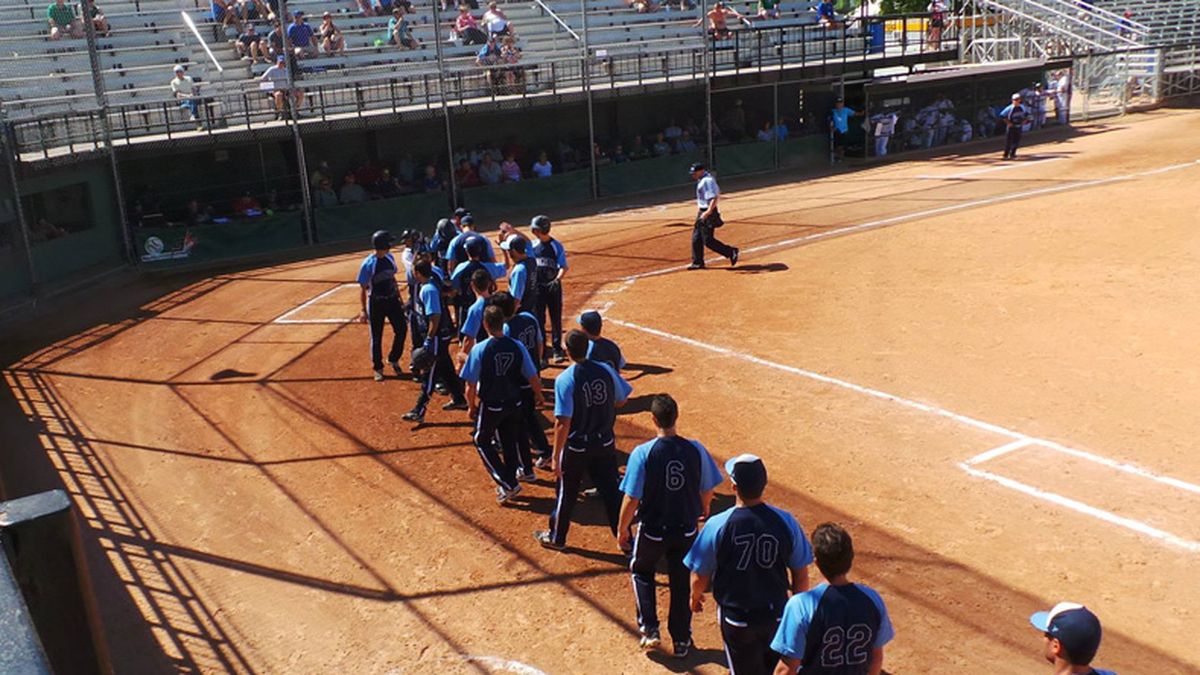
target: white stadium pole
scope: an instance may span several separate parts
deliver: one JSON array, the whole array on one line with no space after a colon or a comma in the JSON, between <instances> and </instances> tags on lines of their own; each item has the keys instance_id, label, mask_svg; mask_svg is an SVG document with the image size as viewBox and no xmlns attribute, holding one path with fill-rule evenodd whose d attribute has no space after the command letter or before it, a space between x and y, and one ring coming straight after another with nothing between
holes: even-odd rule
<instances>
[{"instance_id":1,"label":"white stadium pole","mask_svg":"<svg viewBox=\"0 0 1200 675\"><path fill-rule=\"evenodd\" d=\"M222 73L224 69L216 58L204 39L201 36L192 18L186 12L180 11L184 22L196 38L217 70Z\"/></svg>"}]
</instances>

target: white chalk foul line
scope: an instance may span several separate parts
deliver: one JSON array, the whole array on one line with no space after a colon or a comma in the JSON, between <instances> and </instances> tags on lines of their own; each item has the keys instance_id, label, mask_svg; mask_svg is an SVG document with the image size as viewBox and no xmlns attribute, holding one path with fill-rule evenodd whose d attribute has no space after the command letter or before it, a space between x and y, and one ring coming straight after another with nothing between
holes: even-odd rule
<instances>
[{"instance_id":1,"label":"white chalk foul line","mask_svg":"<svg viewBox=\"0 0 1200 675\"><path fill-rule=\"evenodd\" d=\"M1066 156L1052 156L1052 157L1032 159L1030 161L1016 162L1010 163L962 172L955 174L942 175L928 174L922 174L915 177L919 179L936 180L955 180L983 174L1013 169L1033 166L1068 159Z\"/></svg>"},{"instance_id":2,"label":"white chalk foul line","mask_svg":"<svg viewBox=\"0 0 1200 675\"><path fill-rule=\"evenodd\" d=\"M1162 476L1133 465L1112 460L1048 440L1029 435L936 406L800 368L767 360L750 354L622 320L609 317L608 322L697 348L781 371L952 420L967 426L1010 438L1012 442L986 451L958 465L970 475L986 479L1021 492L1131 530L1192 552L1200 552L1200 543L1185 539L1135 520L1123 517L1063 496L1042 490L996 474L978 469L973 466L1030 445L1044 447L1192 492L1200 492L1200 486L1166 476Z\"/></svg>"},{"instance_id":3,"label":"white chalk foul line","mask_svg":"<svg viewBox=\"0 0 1200 675\"><path fill-rule=\"evenodd\" d=\"M349 287L354 287L358 284L347 283L338 285L320 294L289 310L272 321L272 323L279 324L337 324L350 323L354 319L290 319L291 316L305 309L343 289Z\"/></svg>"},{"instance_id":4,"label":"white chalk foul line","mask_svg":"<svg viewBox=\"0 0 1200 675\"><path fill-rule=\"evenodd\" d=\"M959 203L885 218L788 239L777 242L741 249L741 255L801 244L828 238L887 226L909 221L973 208L1049 194L1086 188L1160 174L1200 165L1200 159L1188 162L1175 164L1135 173L1040 188ZM627 276L621 280L631 282L645 278L686 270L688 265L682 264L657 270ZM721 262L721 256L708 259L706 263Z\"/></svg>"},{"instance_id":5,"label":"white chalk foul line","mask_svg":"<svg viewBox=\"0 0 1200 675\"><path fill-rule=\"evenodd\" d=\"M539 669L517 661L488 656L465 656L464 660L468 662L480 664L502 672L513 673L516 675L546 675L545 672Z\"/></svg>"}]
</instances>

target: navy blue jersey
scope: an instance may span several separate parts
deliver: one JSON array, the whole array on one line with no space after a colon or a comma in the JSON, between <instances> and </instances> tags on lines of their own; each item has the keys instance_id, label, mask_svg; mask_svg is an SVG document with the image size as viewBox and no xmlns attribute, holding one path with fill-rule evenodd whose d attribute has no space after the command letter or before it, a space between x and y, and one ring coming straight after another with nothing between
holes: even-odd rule
<instances>
[{"instance_id":1,"label":"navy blue jersey","mask_svg":"<svg viewBox=\"0 0 1200 675\"><path fill-rule=\"evenodd\" d=\"M685 564L697 574L712 576L712 594L727 621L739 623L779 618L788 600L789 582L789 569L802 568L813 562L811 547L795 519L788 513L764 503L753 506L733 508L713 516L701 531L685 559Z\"/></svg>"},{"instance_id":2,"label":"navy blue jersey","mask_svg":"<svg viewBox=\"0 0 1200 675\"><path fill-rule=\"evenodd\" d=\"M458 293L457 299L457 303L467 307L476 301L476 296L471 283L471 278L476 270L481 269L487 270L485 265L479 261L468 261L463 266L454 268L454 276L457 280L456 289Z\"/></svg>"},{"instance_id":3,"label":"navy blue jersey","mask_svg":"<svg viewBox=\"0 0 1200 675\"><path fill-rule=\"evenodd\" d=\"M461 374L462 380L478 385L478 397L484 405L514 404L520 401L522 384L537 374L528 353L516 339L501 336L487 338L472 348Z\"/></svg>"},{"instance_id":4,"label":"navy blue jersey","mask_svg":"<svg viewBox=\"0 0 1200 675\"><path fill-rule=\"evenodd\" d=\"M773 650L787 657L802 659L804 673L817 673L821 675L866 675L869 670L871 651L883 648L894 636L894 631L884 603L878 594L867 586L852 584L836 586L825 584L798 595L788 601L781 622L771 646Z\"/></svg>"},{"instance_id":5,"label":"navy blue jersey","mask_svg":"<svg viewBox=\"0 0 1200 675\"><path fill-rule=\"evenodd\" d=\"M630 455L621 488L624 493L639 500L637 512L644 532L656 537L678 534L688 535L695 532L702 511L701 494L715 488L722 480L719 469L709 453L698 442L677 436L660 437L638 446Z\"/></svg>"},{"instance_id":6,"label":"navy blue jersey","mask_svg":"<svg viewBox=\"0 0 1200 675\"><path fill-rule=\"evenodd\" d=\"M588 446L609 445L614 441L613 428L615 421L615 402L626 399L632 390L631 386L606 364L586 360L573 364L560 374L555 383L555 417L570 417L570 428L567 440L568 446L581 449Z\"/></svg>"},{"instance_id":7,"label":"navy blue jersey","mask_svg":"<svg viewBox=\"0 0 1200 675\"><path fill-rule=\"evenodd\" d=\"M448 303L443 302L441 296L441 284L435 277L420 285L419 291L415 300L416 317L422 332L428 335L429 319L433 316L440 316L436 337L447 338L452 337L453 332Z\"/></svg>"},{"instance_id":8,"label":"navy blue jersey","mask_svg":"<svg viewBox=\"0 0 1200 675\"><path fill-rule=\"evenodd\" d=\"M514 274L517 268L523 268L523 273L519 274L523 287L518 298L521 308L532 310L537 307L537 263L533 258L527 257L514 265ZM510 275L510 291L516 295L517 289L511 287L513 277Z\"/></svg>"},{"instance_id":9,"label":"navy blue jersey","mask_svg":"<svg viewBox=\"0 0 1200 675\"><path fill-rule=\"evenodd\" d=\"M504 331L505 335L515 338L524 345L533 359L540 371L539 352L543 344L543 339L540 322L531 312L523 311L518 313L506 322Z\"/></svg>"},{"instance_id":10,"label":"navy blue jersey","mask_svg":"<svg viewBox=\"0 0 1200 675\"><path fill-rule=\"evenodd\" d=\"M396 278L398 268L392 255L389 253L381 257L371 254L364 259L361 265L357 280L361 287L368 290L370 297L375 298L390 298L399 296L399 290Z\"/></svg>"},{"instance_id":11,"label":"navy blue jersey","mask_svg":"<svg viewBox=\"0 0 1200 675\"><path fill-rule=\"evenodd\" d=\"M603 337L598 337L590 343L589 350L587 355L589 359L606 363L615 370L620 371L625 365L625 361L618 345L613 341Z\"/></svg>"},{"instance_id":12,"label":"navy blue jersey","mask_svg":"<svg viewBox=\"0 0 1200 675\"><path fill-rule=\"evenodd\" d=\"M565 248L556 240L551 238L544 242L538 241L533 247L531 255L534 259L537 270L536 278L538 285L543 286L556 279L560 268L565 269L567 266Z\"/></svg>"},{"instance_id":13,"label":"navy blue jersey","mask_svg":"<svg viewBox=\"0 0 1200 675\"><path fill-rule=\"evenodd\" d=\"M480 234L473 232L464 232L452 239L447 253L447 257L450 262L451 267L468 260L467 249L469 242L476 240L481 242L475 245L486 251L490 249L490 243Z\"/></svg>"}]
</instances>

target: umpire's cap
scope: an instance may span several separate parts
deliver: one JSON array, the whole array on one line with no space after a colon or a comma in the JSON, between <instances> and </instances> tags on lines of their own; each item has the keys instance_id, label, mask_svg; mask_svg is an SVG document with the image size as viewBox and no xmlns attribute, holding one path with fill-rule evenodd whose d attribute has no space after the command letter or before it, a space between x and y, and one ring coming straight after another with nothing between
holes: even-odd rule
<instances>
[{"instance_id":1,"label":"umpire's cap","mask_svg":"<svg viewBox=\"0 0 1200 675\"><path fill-rule=\"evenodd\" d=\"M372 245L377 250L381 250L391 248L393 244L393 236L386 230L378 230L372 236Z\"/></svg>"},{"instance_id":2,"label":"umpire's cap","mask_svg":"<svg viewBox=\"0 0 1200 675\"><path fill-rule=\"evenodd\" d=\"M544 215L538 215L533 217L530 224L531 230L538 231L549 233L551 229L551 221L549 217Z\"/></svg>"},{"instance_id":3,"label":"umpire's cap","mask_svg":"<svg viewBox=\"0 0 1200 675\"><path fill-rule=\"evenodd\" d=\"M705 164L698 162L689 165L689 174L694 174L699 171L705 171L706 169Z\"/></svg>"},{"instance_id":4,"label":"umpire's cap","mask_svg":"<svg viewBox=\"0 0 1200 675\"><path fill-rule=\"evenodd\" d=\"M730 458L725 464L725 468L735 486L739 486L747 493L761 493L767 482L767 473L763 461L755 455L747 453Z\"/></svg>"},{"instance_id":5,"label":"umpire's cap","mask_svg":"<svg viewBox=\"0 0 1200 675\"><path fill-rule=\"evenodd\" d=\"M415 371L426 371L432 366L435 360L435 353L431 350L427 350L423 347L418 347L412 351L412 369Z\"/></svg>"}]
</instances>

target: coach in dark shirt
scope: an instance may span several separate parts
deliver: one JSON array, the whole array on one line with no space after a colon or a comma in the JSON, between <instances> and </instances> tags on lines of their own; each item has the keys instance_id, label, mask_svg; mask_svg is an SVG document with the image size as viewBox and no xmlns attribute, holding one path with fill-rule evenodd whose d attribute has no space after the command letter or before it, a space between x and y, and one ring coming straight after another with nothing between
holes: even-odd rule
<instances>
[{"instance_id":1,"label":"coach in dark shirt","mask_svg":"<svg viewBox=\"0 0 1200 675\"><path fill-rule=\"evenodd\" d=\"M659 560L666 556L670 594L669 630L676 658L687 657L691 646L691 614L689 600L689 571L682 561L695 540L700 520L707 517L714 489L723 480L716 462L700 442L677 436L678 405L670 395L662 394L652 399L651 410L658 437L635 448L630 456L621 489L625 494L618 527L618 541L622 550L632 550L631 568L642 648L648 651L660 645L660 627L656 608L655 573ZM635 513L639 520L635 539L630 531Z\"/></svg>"},{"instance_id":2,"label":"coach in dark shirt","mask_svg":"<svg viewBox=\"0 0 1200 675\"><path fill-rule=\"evenodd\" d=\"M809 584L808 565L813 561L812 548L793 515L764 502L762 497L767 481L767 473L761 458L745 453L731 459L724 465L736 490L736 506L710 518L685 558L685 563L692 571L691 609L695 612L702 611L704 594L711 586L730 670L738 675L772 675L780 657L770 648L789 594L807 591Z\"/></svg>"}]
</instances>

